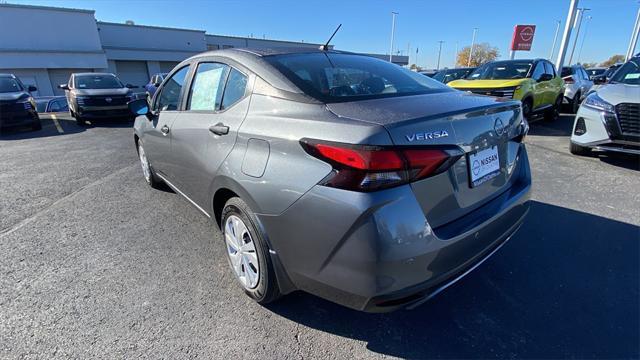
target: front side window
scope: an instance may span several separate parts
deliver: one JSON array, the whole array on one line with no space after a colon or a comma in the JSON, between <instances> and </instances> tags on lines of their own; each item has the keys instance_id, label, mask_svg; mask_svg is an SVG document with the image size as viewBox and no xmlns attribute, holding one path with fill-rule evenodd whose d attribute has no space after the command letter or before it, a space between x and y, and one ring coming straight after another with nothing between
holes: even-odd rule
<instances>
[{"instance_id":1,"label":"front side window","mask_svg":"<svg viewBox=\"0 0 640 360\"><path fill-rule=\"evenodd\" d=\"M361 55L318 52L316 53L306 53L264 56L265 59L306 94L323 102L331 102L350 101L377 98L402 96L451 91L454 91L445 85L419 74L382 60Z\"/></svg>"},{"instance_id":2,"label":"front side window","mask_svg":"<svg viewBox=\"0 0 640 360\"><path fill-rule=\"evenodd\" d=\"M211 111L219 110L221 102L224 85L228 69L227 65L219 63L200 63L198 67L193 81L188 109L190 110Z\"/></svg>"},{"instance_id":3,"label":"front side window","mask_svg":"<svg viewBox=\"0 0 640 360\"><path fill-rule=\"evenodd\" d=\"M112 75L75 75L75 88L80 89L107 89L124 88L124 86L119 79Z\"/></svg>"},{"instance_id":4,"label":"front side window","mask_svg":"<svg viewBox=\"0 0 640 360\"><path fill-rule=\"evenodd\" d=\"M172 77L166 81L161 89L156 101L156 106L153 108L159 111L170 111L177 110L179 105L180 97L186 76L190 66L186 66L174 73Z\"/></svg>"},{"instance_id":5,"label":"front side window","mask_svg":"<svg viewBox=\"0 0 640 360\"><path fill-rule=\"evenodd\" d=\"M479 67L466 77L469 80L491 80L498 79L502 80L511 79L521 79L526 77L530 70L533 64L532 61L525 61L516 60L514 61L497 61L488 63Z\"/></svg>"},{"instance_id":6,"label":"front side window","mask_svg":"<svg viewBox=\"0 0 640 360\"><path fill-rule=\"evenodd\" d=\"M549 62L544 62L545 66L545 71L550 75L555 78L556 76L556 74L554 66Z\"/></svg>"},{"instance_id":7,"label":"front side window","mask_svg":"<svg viewBox=\"0 0 640 360\"><path fill-rule=\"evenodd\" d=\"M19 82L16 79L8 77L0 77L0 93L18 92L23 91L23 89Z\"/></svg>"},{"instance_id":8,"label":"front side window","mask_svg":"<svg viewBox=\"0 0 640 360\"><path fill-rule=\"evenodd\" d=\"M247 82L247 78L244 74L237 70L232 68L229 74L227 82L225 88L221 106L221 111L231 106L242 98L243 98L245 93Z\"/></svg>"},{"instance_id":9,"label":"front side window","mask_svg":"<svg viewBox=\"0 0 640 360\"><path fill-rule=\"evenodd\" d=\"M541 77L545 72L544 64L541 62L537 64L532 74L531 78L532 78L535 80L537 80L541 78Z\"/></svg>"},{"instance_id":10,"label":"front side window","mask_svg":"<svg viewBox=\"0 0 640 360\"><path fill-rule=\"evenodd\" d=\"M640 85L640 58L633 58L630 60L617 70L611 79L611 83L620 83L632 85Z\"/></svg>"}]
</instances>

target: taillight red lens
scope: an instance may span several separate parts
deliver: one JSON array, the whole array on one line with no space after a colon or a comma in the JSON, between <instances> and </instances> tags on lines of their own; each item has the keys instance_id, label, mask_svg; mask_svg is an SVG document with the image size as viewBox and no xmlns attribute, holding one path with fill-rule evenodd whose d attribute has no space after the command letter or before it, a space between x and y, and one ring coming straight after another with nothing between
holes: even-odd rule
<instances>
[{"instance_id":1,"label":"taillight red lens","mask_svg":"<svg viewBox=\"0 0 640 360\"><path fill-rule=\"evenodd\" d=\"M441 148L411 148L379 146L354 145L305 139L300 142L304 149L311 155L331 164L334 169L330 175L321 182L322 185L358 191L372 191L404 184L443 172L463 154L462 150L454 146L448 146Z\"/></svg>"},{"instance_id":2,"label":"taillight red lens","mask_svg":"<svg viewBox=\"0 0 640 360\"><path fill-rule=\"evenodd\" d=\"M574 83L574 78L573 80L572 76L566 76L568 77L564 77L563 79L565 83L569 83L570 84Z\"/></svg>"}]
</instances>

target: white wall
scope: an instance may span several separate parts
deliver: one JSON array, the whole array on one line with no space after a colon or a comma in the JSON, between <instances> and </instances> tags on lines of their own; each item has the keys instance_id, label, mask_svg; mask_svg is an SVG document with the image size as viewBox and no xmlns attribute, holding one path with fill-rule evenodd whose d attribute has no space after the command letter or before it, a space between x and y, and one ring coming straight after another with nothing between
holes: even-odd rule
<instances>
[{"instance_id":1,"label":"white wall","mask_svg":"<svg viewBox=\"0 0 640 360\"><path fill-rule=\"evenodd\" d=\"M202 52L206 50L204 31L173 29L157 27L98 22L98 27L101 41L104 48L130 49L137 50L148 50L153 49L165 51L176 51L194 53Z\"/></svg>"}]
</instances>

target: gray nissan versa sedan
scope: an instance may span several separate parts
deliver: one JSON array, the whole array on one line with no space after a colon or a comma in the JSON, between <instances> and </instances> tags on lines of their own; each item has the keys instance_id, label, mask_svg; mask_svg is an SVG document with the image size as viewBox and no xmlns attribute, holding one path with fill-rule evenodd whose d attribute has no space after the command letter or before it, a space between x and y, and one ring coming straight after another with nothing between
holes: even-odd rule
<instances>
[{"instance_id":1,"label":"gray nissan versa sedan","mask_svg":"<svg viewBox=\"0 0 640 360\"><path fill-rule=\"evenodd\" d=\"M377 312L416 306L465 275L501 247L517 231L527 213L531 179L527 153L522 141L528 130L519 102L457 91L424 76L375 58L345 52L302 49L250 50L230 49L200 54L182 62L168 75L152 99L129 102L130 109L137 114L133 135L146 181L154 188L163 181L221 227L231 269L245 292L259 303L266 303L295 290L303 290L354 309Z\"/></svg>"}]
</instances>

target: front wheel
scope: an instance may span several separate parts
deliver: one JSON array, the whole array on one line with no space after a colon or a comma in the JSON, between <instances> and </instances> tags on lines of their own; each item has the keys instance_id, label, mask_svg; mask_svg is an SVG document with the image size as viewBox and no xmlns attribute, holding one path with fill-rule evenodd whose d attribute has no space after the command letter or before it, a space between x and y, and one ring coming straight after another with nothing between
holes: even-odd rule
<instances>
[{"instance_id":1,"label":"front wheel","mask_svg":"<svg viewBox=\"0 0 640 360\"><path fill-rule=\"evenodd\" d=\"M222 231L226 247L228 260L233 273L247 295L260 304L266 304L275 300L281 296L265 238L257 224L257 219L252 211L245 202L237 197L228 200L222 212Z\"/></svg>"},{"instance_id":2,"label":"front wheel","mask_svg":"<svg viewBox=\"0 0 640 360\"><path fill-rule=\"evenodd\" d=\"M148 185L155 189L161 188L162 182L156 176L149 162L145 151L143 146L142 141L138 141L138 152L139 158L143 173L144 178Z\"/></svg>"},{"instance_id":3,"label":"front wheel","mask_svg":"<svg viewBox=\"0 0 640 360\"><path fill-rule=\"evenodd\" d=\"M522 102L522 106L523 116L526 120L529 120L531 116L532 108L532 103L531 99L526 99Z\"/></svg>"},{"instance_id":4,"label":"front wheel","mask_svg":"<svg viewBox=\"0 0 640 360\"><path fill-rule=\"evenodd\" d=\"M580 93L576 93L572 101L571 106L571 113L575 114L577 113L581 103L580 98L581 98L581 94Z\"/></svg>"}]
</instances>

